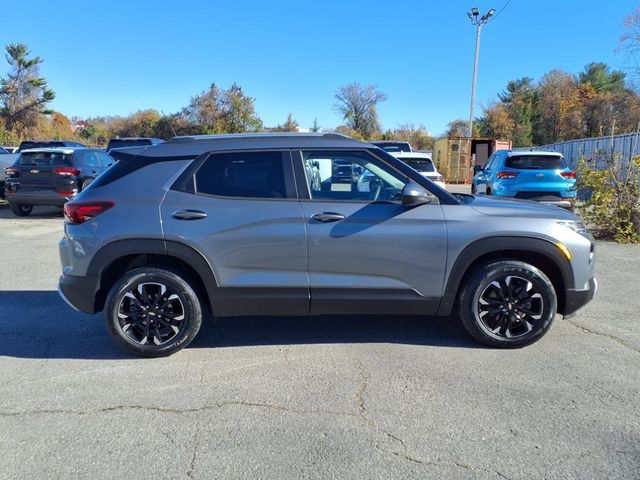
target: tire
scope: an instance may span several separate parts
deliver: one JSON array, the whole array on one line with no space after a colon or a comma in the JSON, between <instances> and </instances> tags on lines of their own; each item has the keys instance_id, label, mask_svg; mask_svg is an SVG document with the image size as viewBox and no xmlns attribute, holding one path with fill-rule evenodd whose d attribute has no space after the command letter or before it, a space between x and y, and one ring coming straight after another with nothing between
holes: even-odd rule
<instances>
[{"instance_id":1,"label":"tire","mask_svg":"<svg viewBox=\"0 0 640 480\"><path fill-rule=\"evenodd\" d=\"M128 272L114 284L108 295L105 308L105 320L109 335L126 351L144 357L161 357L170 355L187 346L197 335L202 323L202 307L199 298L184 276L168 269L152 267L140 267Z\"/></svg>"},{"instance_id":2,"label":"tire","mask_svg":"<svg viewBox=\"0 0 640 480\"><path fill-rule=\"evenodd\" d=\"M13 213L17 216L24 217L24 216L28 216L32 212L33 206L27 205L23 205L15 203L10 203L10 208Z\"/></svg>"},{"instance_id":3,"label":"tire","mask_svg":"<svg viewBox=\"0 0 640 480\"><path fill-rule=\"evenodd\" d=\"M471 186L471 194L474 195L476 194L476 189L475 184L472 183Z\"/></svg>"},{"instance_id":4,"label":"tire","mask_svg":"<svg viewBox=\"0 0 640 480\"><path fill-rule=\"evenodd\" d=\"M82 182L81 189L80 191L84 191L94 180L93 178L87 178Z\"/></svg>"},{"instance_id":5,"label":"tire","mask_svg":"<svg viewBox=\"0 0 640 480\"><path fill-rule=\"evenodd\" d=\"M462 288L459 298L459 316L466 330L479 342L490 346L502 348L516 348L532 344L541 338L549 330L557 310L557 298L555 290L549 278L541 271L530 264L513 260L505 260L485 264L478 267L470 274Z\"/></svg>"},{"instance_id":6,"label":"tire","mask_svg":"<svg viewBox=\"0 0 640 480\"><path fill-rule=\"evenodd\" d=\"M491 196L491 191L488 187L485 192L485 195L489 196L490 194Z\"/></svg>"}]
</instances>

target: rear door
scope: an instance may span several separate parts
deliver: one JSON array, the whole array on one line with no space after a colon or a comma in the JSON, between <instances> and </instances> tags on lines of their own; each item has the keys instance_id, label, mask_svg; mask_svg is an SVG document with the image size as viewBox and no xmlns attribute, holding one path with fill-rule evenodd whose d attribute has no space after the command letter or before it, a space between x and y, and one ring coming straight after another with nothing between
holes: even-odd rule
<instances>
[{"instance_id":1,"label":"rear door","mask_svg":"<svg viewBox=\"0 0 640 480\"><path fill-rule=\"evenodd\" d=\"M575 179L566 179L561 176L561 172L567 169L566 163L561 155L546 155L524 154L522 155L513 155L506 158L505 165L506 169L514 169L518 171L518 176L513 181L522 194L520 196L527 198L526 192L533 194L541 192L547 193L553 196L562 197L562 192L573 187L575 183Z\"/></svg>"},{"instance_id":2,"label":"rear door","mask_svg":"<svg viewBox=\"0 0 640 480\"><path fill-rule=\"evenodd\" d=\"M59 152L27 152L21 154L16 163L15 167L18 171L18 176L12 180L13 190L18 194L33 196L48 196L53 194L67 196L73 195L78 188L77 178L73 175L72 154Z\"/></svg>"},{"instance_id":3,"label":"rear door","mask_svg":"<svg viewBox=\"0 0 640 480\"><path fill-rule=\"evenodd\" d=\"M201 253L213 268L217 284L214 314L224 315L271 314L307 314L309 309L309 289L307 275L307 247L305 229L293 179L291 156L289 150L262 150L256 151L211 153L205 160L198 160L194 173L189 172L184 188L169 190L161 206L162 223L166 240L187 244Z\"/></svg>"},{"instance_id":4,"label":"rear door","mask_svg":"<svg viewBox=\"0 0 640 480\"><path fill-rule=\"evenodd\" d=\"M403 206L400 201L400 193L408 178L365 150L306 150L293 153L297 176L303 180L298 182L298 189L301 194L301 206L307 231L309 256L309 281L311 292L311 314L342 313L397 313L430 314L435 312L442 292L447 250L446 230L442 209L438 203L411 208ZM350 171L362 177L346 184L332 175L335 164L351 163ZM320 176L320 188L315 187L304 166L310 163L318 165Z\"/></svg>"}]
</instances>

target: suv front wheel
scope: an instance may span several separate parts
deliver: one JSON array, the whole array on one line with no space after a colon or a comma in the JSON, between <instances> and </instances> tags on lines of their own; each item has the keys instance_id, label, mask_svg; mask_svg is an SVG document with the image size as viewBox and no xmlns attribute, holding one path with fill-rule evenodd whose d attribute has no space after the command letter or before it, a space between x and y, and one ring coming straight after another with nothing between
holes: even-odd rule
<instances>
[{"instance_id":1,"label":"suv front wheel","mask_svg":"<svg viewBox=\"0 0 640 480\"><path fill-rule=\"evenodd\" d=\"M114 340L126 350L137 355L148 357L159 357L169 355L187 346L199 331L202 320L202 308L198 296L186 280L178 273L161 268L149 267L140 267L126 273L111 289L106 301L105 318L108 331Z\"/></svg>"},{"instance_id":2,"label":"suv front wheel","mask_svg":"<svg viewBox=\"0 0 640 480\"><path fill-rule=\"evenodd\" d=\"M526 346L538 340L547 332L551 325L557 310L557 299L555 290L551 282L544 273L532 265L520 261L506 260L481 265L471 273L463 287L459 301L459 314L463 324L469 333L480 342L494 347L511 348Z\"/></svg>"}]
</instances>

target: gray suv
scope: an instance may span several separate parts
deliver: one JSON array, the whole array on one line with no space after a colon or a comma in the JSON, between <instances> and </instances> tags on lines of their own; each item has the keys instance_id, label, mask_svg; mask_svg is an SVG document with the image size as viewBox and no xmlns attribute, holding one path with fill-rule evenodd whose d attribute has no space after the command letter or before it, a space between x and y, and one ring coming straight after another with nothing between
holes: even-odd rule
<instances>
[{"instance_id":1,"label":"gray suv","mask_svg":"<svg viewBox=\"0 0 640 480\"><path fill-rule=\"evenodd\" d=\"M63 272L58 291L71 306L86 313L104 312L109 333L126 350L144 356L166 356L188 345L198 333L205 312L217 316L264 315L379 314L458 315L469 333L482 343L498 347L520 347L536 341L548 331L556 313L571 315L593 298L597 286L594 277L594 242L580 218L562 209L530 202L449 194L384 150L338 134L272 134L180 137L158 145L112 151L118 161L65 207L65 234L59 245ZM349 164L371 178L366 191L359 191L358 182L333 182L334 165ZM307 164L315 167L312 179Z\"/></svg>"}]
</instances>

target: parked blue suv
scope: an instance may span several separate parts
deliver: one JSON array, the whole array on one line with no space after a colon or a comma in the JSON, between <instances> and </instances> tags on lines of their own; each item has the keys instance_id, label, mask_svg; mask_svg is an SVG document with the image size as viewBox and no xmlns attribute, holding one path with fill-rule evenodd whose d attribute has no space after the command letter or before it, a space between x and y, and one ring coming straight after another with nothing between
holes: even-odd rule
<instances>
[{"instance_id":1,"label":"parked blue suv","mask_svg":"<svg viewBox=\"0 0 640 480\"><path fill-rule=\"evenodd\" d=\"M533 200L566 208L572 208L576 195L576 174L567 165L562 155L558 152L542 151L524 151L502 150L494 153L488 160L484 168L478 166L474 167L474 176L472 182L472 193L509 197L528 200Z\"/></svg>"}]
</instances>

